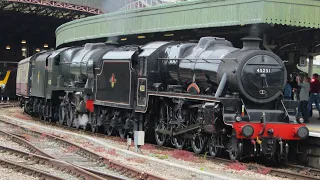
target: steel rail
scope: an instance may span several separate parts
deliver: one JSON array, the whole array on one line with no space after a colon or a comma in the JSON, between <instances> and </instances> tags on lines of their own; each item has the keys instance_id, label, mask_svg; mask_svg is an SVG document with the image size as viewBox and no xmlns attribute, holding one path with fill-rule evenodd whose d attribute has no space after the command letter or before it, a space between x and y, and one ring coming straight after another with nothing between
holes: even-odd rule
<instances>
[{"instance_id":1,"label":"steel rail","mask_svg":"<svg viewBox=\"0 0 320 180\"><path fill-rule=\"evenodd\" d=\"M43 164L50 165L59 169L62 171L68 170L69 174L74 174L77 176L81 176L86 179L95 180L102 180L106 179L111 180L121 180L123 179L112 176L105 176L104 178L82 169L69 163L59 160L50 158L43 156L38 155L26 152L20 150L7 147L0 145L0 149L3 153L3 151L7 151L14 154L32 159L33 160L37 163L39 164Z\"/></svg>"},{"instance_id":2,"label":"steel rail","mask_svg":"<svg viewBox=\"0 0 320 180\"><path fill-rule=\"evenodd\" d=\"M42 156L48 157L53 159L55 157L53 157L41 150L35 146L31 144L31 143L20 137L18 137L18 136L11 133L6 132L2 130L0 130L0 134L3 134L8 137L14 142L15 142L24 147L28 149L29 151L30 149L30 152L41 155Z\"/></svg>"},{"instance_id":3,"label":"steel rail","mask_svg":"<svg viewBox=\"0 0 320 180\"><path fill-rule=\"evenodd\" d=\"M29 174L34 176L35 175L41 178L43 178L47 180L64 180L64 179L50 174L43 171L35 168L29 167L25 165L18 163L5 159L0 158L0 165L7 168L16 169L16 171L21 172L22 172L29 175Z\"/></svg>"},{"instance_id":4,"label":"steel rail","mask_svg":"<svg viewBox=\"0 0 320 180\"><path fill-rule=\"evenodd\" d=\"M15 107L18 106L18 103L0 103L0 109L3 108Z\"/></svg>"},{"instance_id":5,"label":"steel rail","mask_svg":"<svg viewBox=\"0 0 320 180\"><path fill-rule=\"evenodd\" d=\"M303 171L308 174L315 175L313 176L318 176L320 179L320 169L317 169L309 167L299 165L293 164L284 164L282 165L286 168L292 168L296 170Z\"/></svg>"},{"instance_id":6,"label":"steel rail","mask_svg":"<svg viewBox=\"0 0 320 180\"><path fill-rule=\"evenodd\" d=\"M80 155L87 157L90 157L100 163L104 163L109 166L107 167L123 174L125 174L129 175L138 179L149 180L164 180L164 178L159 177L147 172L144 172L115 161L109 158L103 157L89 149L80 146L72 142L67 141L60 137L54 135L48 134L46 134L46 137L54 140L59 141L67 146L72 146L78 149ZM12 125L17 127L24 131L33 133L41 136L43 133L37 130L26 128L12 122L9 122L1 118L0 121L4 123ZM102 177L106 175L99 172L96 172L92 170L83 167L77 166L78 167L86 170L92 173L97 173L96 175L100 176Z\"/></svg>"},{"instance_id":7,"label":"steel rail","mask_svg":"<svg viewBox=\"0 0 320 180\"><path fill-rule=\"evenodd\" d=\"M316 169L308 168L306 167L289 164L285 164L284 166L292 168L301 169L307 169L307 173L308 172L312 174L304 174L288 171L283 170L274 168L271 168L265 167L271 170L269 172L268 174L285 178L291 178L309 180L320 180L320 177L316 175L320 175L320 170ZM227 164L234 163L234 161L228 159L213 157L209 156L205 158L211 161L218 163ZM251 170L254 169L259 169L264 166L253 164L245 163L241 162L241 164L243 164L249 166ZM159 146L155 146L155 147L163 150L167 150L172 151L170 150L175 150L174 148ZM199 157L203 157L203 155L201 154L194 154L194 155Z\"/></svg>"},{"instance_id":8,"label":"steel rail","mask_svg":"<svg viewBox=\"0 0 320 180\"><path fill-rule=\"evenodd\" d=\"M319 178L315 176L306 175L298 173L285 171L286 170L275 169L271 169L269 173L270 174L274 176L276 176L286 178L300 179L307 180L319 180L320 178Z\"/></svg>"}]
</instances>

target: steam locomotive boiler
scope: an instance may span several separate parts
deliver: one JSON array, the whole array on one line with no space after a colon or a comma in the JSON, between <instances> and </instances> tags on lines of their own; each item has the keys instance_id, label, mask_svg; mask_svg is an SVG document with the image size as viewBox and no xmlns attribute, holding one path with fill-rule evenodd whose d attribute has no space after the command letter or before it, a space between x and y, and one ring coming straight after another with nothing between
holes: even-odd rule
<instances>
[{"instance_id":1,"label":"steam locomotive boiler","mask_svg":"<svg viewBox=\"0 0 320 180\"><path fill-rule=\"evenodd\" d=\"M66 124L70 127L87 128L91 126L91 130L95 132L99 129L110 135L117 134L124 138L136 131L143 131L147 133L146 138L152 137L157 144L162 146L171 143L179 150L191 146L196 154L207 150L213 156L217 156L224 152L228 152L230 159L236 160L249 156L264 156L279 160L286 159L290 152L297 153L298 149L291 148L309 136L309 131L303 123L303 118L296 116L297 102L283 99L282 93L287 75L286 69L282 60L274 53L259 49L259 38L243 38L243 49L236 48L226 39L214 37L202 37L198 43L186 42L152 42L142 46L133 45L120 47L110 44L88 44L82 47L65 48L50 52L42 59L39 54L27 60L22 60L20 69L30 60L29 85L24 86L31 88L31 94L27 95L24 105L30 114L43 114L44 119L56 120L61 124ZM34 86L43 83L43 91L39 93L34 91ZM37 71L43 67L47 67L44 73L37 76Z\"/></svg>"}]
</instances>

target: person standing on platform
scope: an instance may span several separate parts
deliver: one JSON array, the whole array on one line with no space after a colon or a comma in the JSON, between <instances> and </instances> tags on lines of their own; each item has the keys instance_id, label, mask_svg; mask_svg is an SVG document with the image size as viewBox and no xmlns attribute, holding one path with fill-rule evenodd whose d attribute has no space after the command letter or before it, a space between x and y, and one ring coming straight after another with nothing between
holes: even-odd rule
<instances>
[{"instance_id":1,"label":"person standing on platform","mask_svg":"<svg viewBox=\"0 0 320 180\"><path fill-rule=\"evenodd\" d=\"M310 111L309 109L309 117L312 117L313 114L312 107ZM309 85L311 82L311 78L309 76L308 79ZM309 96L310 98L310 94L311 94L309 91Z\"/></svg>"},{"instance_id":2,"label":"person standing on platform","mask_svg":"<svg viewBox=\"0 0 320 180\"><path fill-rule=\"evenodd\" d=\"M1 87L0 93L1 91L1 103L3 103L3 101L5 94L5 84L1 84L0 89Z\"/></svg>"},{"instance_id":3,"label":"person standing on platform","mask_svg":"<svg viewBox=\"0 0 320 180\"><path fill-rule=\"evenodd\" d=\"M291 100L292 94L292 88L290 84L290 80L289 77L285 86L284 93L284 99L289 100Z\"/></svg>"},{"instance_id":4,"label":"person standing on platform","mask_svg":"<svg viewBox=\"0 0 320 180\"><path fill-rule=\"evenodd\" d=\"M309 123L309 114L308 107L309 97L310 85L308 81L308 77L306 76L304 76L303 81L301 80L299 76L297 76L297 79L298 85L301 89L300 88L299 99L299 115L301 111L305 123Z\"/></svg>"},{"instance_id":5,"label":"person standing on platform","mask_svg":"<svg viewBox=\"0 0 320 180\"><path fill-rule=\"evenodd\" d=\"M319 117L316 119L320 120L320 111L319 102L320 98L319 97L320 87L320 83L318 79L318 74L313 74L313 77L310 84L310 96L308 106L309 113L313 108L312 109L312 105L314 102L319 113Z\"/></svg>"},{"instance_id":6,"label":"person standing on platform","mask_svg":"<svg viewBox=\"0 0 320 180\"><path fill-rule=\"evenodd\" d=\"M301 87L299 85L298 87L298 82L296 88L291 88L293 89L292 93L293 91L293 99L294 101L298 101L299 102L298 105L298 117L301 113L302 114L300 106L300 100L299 95ZM301 80L299 79L301 79L300 75L297 75L293 81L296 82L297 82L297 79ZM292 85L292 82L291 83Z\"/></svg>"}]
</instances>

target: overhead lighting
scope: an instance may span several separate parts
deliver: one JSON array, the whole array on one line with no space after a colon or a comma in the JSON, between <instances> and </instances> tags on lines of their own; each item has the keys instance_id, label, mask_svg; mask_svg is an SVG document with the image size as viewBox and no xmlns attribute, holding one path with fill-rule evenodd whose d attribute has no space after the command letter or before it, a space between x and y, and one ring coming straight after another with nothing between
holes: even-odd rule
<instances>
[{"instance_id":1,"label":"overhead lighting","mask_svg":"<svg viewBox=\"0 0 320 180\"><path fill-rule=\"evenodd\" d=\"M138 36L138 39L142 39L146 37L144 36Z\"/></svg>"},{"instance_id":2,"label":"overhead lighting","mask_svg":"<svg viewBox=\"0 0 320 180\"><path fill-rule=\"evenodd\" d=\"M40 52L40 49L38 48L37 47L36 52Z\"/></svg>"},{"instance_id":3,"label":"overhead lighting","mask_svg":"<svg viewBox=\"0 0 320 180\"><path fill-rule=\"evenodd\" d=\"M126 41L128 39L126 38L122 38L121 41Z\"/></svg>"},{"instance_id":4,"label":"overhead lighting","mask_svg":"<svg viewBox=\"0 0 320 180\"><path fill-rule=\"evenodd\" d=\"M26 44L26 40L22 40L21 42L22 44Z\"/></svg>"},{"instance_id":5,"label":"overhead lighting","mask_svg":"<svg viewBox=\"0 0 320 180\"><path fill-rule=\"evenodd\" d=\"M7 50L10 50L11 48L8 44L6 47Z\"/></svg>"},{"instance_id":6,"label":"overhead lighting","mask_svg":"<svg viewBox=\"0 0 320 180\"><path fill-rule=\"evenodd\" d=\"M26 51L26 48L24 47L23 46L22 51Z\"/></svg>"},{"instance_id":7,"label":"overhead lighting","mask_svg":"<svg viewBox=\"0 0 320 180\"><path fill-rule=\"evenodd\" d=\"M168 37L173 36L175 35L173 34L164 34L164 36Z\"/></svg>"},{"instance_id":8,"label":"overhead lighting","mask_svg":"<svg viewBox=\"0 0 320 180\"><path fill-rule=\"evenodd\" d=\"M48 48L48 44L44 44L44 48Z\"/></svg>"}]
</instances>

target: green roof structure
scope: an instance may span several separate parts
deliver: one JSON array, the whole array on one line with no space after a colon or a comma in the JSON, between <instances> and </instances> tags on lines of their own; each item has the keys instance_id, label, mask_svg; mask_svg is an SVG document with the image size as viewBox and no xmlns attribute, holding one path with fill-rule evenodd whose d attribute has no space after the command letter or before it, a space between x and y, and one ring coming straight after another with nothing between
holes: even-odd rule
<instances>
[{"instance_id":1,"label":"green roof structure","mask_svg":"<svg viewBox=\"0 0 320 180\"><path fill-rule=\"evenodd\" d=\"M130 11L112 13L94 16L69 22L58 27L56 31L56 46L66 43L84 40L124 35L172 31L188 29L216 27L243 25L260 23L277 24L292 26L311 28L320 28L320 0L196 0L156 6Z\"/></svg>"}]
</instances>

